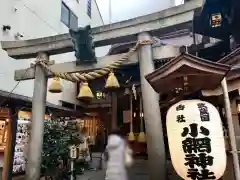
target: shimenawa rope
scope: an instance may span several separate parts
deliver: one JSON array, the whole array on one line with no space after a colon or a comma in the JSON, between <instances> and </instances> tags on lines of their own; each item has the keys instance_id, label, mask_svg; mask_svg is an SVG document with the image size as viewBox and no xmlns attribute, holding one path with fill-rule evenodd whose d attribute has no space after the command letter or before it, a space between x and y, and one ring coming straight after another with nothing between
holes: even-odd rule
<instances>
[{"instance_id":1,"label":"shimenawa rope","mask_svg":"<svg viewBox=\"0 0 240 180\"><path fill-rule=\"evenodd\" d=\"M105 67L98 70L95 70L91 72L85 73L81 73L77 72L73 73L66 73L54 72L48 64L44 61L38 60L37 63L38 63L48 71L52 73L54 76L55 77L63 79L74 82L84 81L85 82L89 80L93 80L97 78L99 78L108 74L114 69L118 68L122 65L124 61L128 60L132 53L136 51L140 45L143 45L152 44L152 40L140 40L142 41L138 41L134 47L129 50L130 51L125 54L124 54L122 58Z\"/></svg>"}]
</instances>

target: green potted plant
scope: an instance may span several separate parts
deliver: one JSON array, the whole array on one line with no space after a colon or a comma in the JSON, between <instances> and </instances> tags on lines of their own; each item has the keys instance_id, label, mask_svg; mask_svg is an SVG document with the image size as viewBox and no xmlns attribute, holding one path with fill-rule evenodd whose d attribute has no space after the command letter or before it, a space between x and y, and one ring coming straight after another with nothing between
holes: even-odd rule
<instances>
[{"instance_id":1,"label":"green potted plant","mask_svg":"<svg viewBox=\"0 0 240 180\"><path fill-rule=\"evenodd\" d=\"M43 176L47 179L55 180L56 179L66 179L69 175L69 147L72 145L77 145L81 143L81 140L77 125L73 122L63 122L49 121L45 123L44 136L43 146L41 171Z\"/></svg>"}]
</instances>

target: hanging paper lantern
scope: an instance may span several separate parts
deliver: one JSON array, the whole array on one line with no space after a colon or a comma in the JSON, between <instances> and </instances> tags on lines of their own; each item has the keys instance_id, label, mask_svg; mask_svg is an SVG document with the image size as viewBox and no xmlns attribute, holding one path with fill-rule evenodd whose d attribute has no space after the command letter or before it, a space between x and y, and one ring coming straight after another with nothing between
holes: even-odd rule
<instances>
[{"instance_id":1,"label":"hanging paper lantern","mask_svg":"<svg viewBox=\"0 0 240 180\"><path fill-rule=\"evenodd\" d=\"M168 110L167 117L167 123L166 121L169 146L173 166L179 176L185 180L202 179L218 179L223 176L226 166L226 153L224 141L222 124L219 113L215 107L211 104L207 102L199 100L186 100L178 102L174 105Z\"/></svg>"}]
</instances>

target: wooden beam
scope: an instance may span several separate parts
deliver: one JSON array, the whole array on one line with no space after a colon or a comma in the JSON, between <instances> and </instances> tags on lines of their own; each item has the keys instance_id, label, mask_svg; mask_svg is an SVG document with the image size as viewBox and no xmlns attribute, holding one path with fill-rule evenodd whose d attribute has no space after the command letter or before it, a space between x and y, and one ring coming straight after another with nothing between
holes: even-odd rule
<instances>
[{"instance_id":1,"label":"wooden beam","mask_svg":"<svg viewBox=\"0 0 240 180\"><path fill-rule=\"evenodd\" d=\"M192 0L182 5L173 7L168 9L151 14L124 21L98 27L92 29L93 36L95 43L96 47L128 42L137 40L136 35L137 34L144 31L149 32L157 36L181 29L186 29L189 25L191 28L191 22L193 18L194 11L202 6L203 0ZM7 51L8 55L16 59L30 58L34 58L38 52L47 52L51 55L69 52L73 51L71 39L69 33L47 37L29 40L17 41L2 41L2 48Z\"/></svg>"},{"instance_id":2,"label":"wooden beam","mask_svg":"<svg viewBox=\"0 0 240 180\"><path fill-rule=\"evenodd\" d=\"M112 117L111 120L111 130L112 130L116 129L118 125L117 122L117 110L118 106L117 108L118 105L117 100L118 102L117 97L117 93L115 92L111 92L111 114L112 112L111 117Z\"/></svg>"}]
</instances>

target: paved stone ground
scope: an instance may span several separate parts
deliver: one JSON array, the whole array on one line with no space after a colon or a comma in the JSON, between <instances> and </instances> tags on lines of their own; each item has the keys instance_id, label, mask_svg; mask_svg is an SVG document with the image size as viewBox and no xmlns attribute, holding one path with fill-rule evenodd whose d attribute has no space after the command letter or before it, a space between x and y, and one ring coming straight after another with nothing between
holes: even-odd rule
<instances>
[{"instance_id":1,"label":"paved stone ground","mask_svg":"<svg viewBox=\"0 0 240 180\"><path fill-rule=\"evenodd\" d=\"M147 160L140 159L136 159L132 168L129 169L129 180L149 180L149 177L147 171ZM104 180L105 174L105 170L103 169L104 170L94 171L85 171L83 175L77 177L77 180ZM169 160L167 165L168 171L168 179L165 180L181 180L181 178L177 176L174 170L170 161ZM98 167L99 163L99 159L100 155L96 155L95 153L95 158L94 156L92 166L93 168ZM14 178L12 179L14 180L22 180L25 178L23 177ZM163 180L162 178L161 180Z\"/></svg>"},{"instance_id":2,"label":"paved stone ground","mask_svg":"<svg viewBox=\"0 0 240 180\"><path fill-rule=\"evenodd\" d=\"M129 169L129 180L149 180L149 177L147 171L147 161L145 160L136 159L134 164L132 168ZM86 172L82 175L77 177L77 180L104 180L104 176L105 170L100 170L102 171L84 171ZM168 167L168 179L166 180L181 180L181 178L177 176L177 175L173 169L172 165L170 161L169 160L167 165ZM98 160L95 160L94 165L92 165L96 167Z\"/></svg>"}]
</instances>

